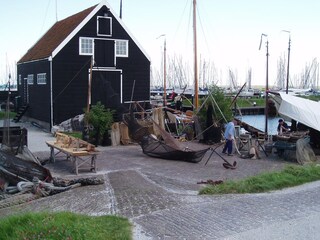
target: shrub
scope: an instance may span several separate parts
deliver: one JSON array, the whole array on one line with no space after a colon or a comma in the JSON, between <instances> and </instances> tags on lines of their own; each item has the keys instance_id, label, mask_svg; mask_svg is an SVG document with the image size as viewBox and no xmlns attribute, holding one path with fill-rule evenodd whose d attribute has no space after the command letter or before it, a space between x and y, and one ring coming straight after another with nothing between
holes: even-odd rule
<instances>
[{"instance_id":1,"label":"shrub","mask_svg":"<svg viewBox=\"0 0 320 240\"><path fill-rule=\"evenodd\" d=\"M106 109L104 105L100 102L96 102L98 103L96 105L92 105L91 109L89 111L85 111L85 121L90 125L93 127L89 133L90 137L91 137L95 136L97 141L100 142L107 131L110 130L114 120L113 118L114 110Z\"/></svg>"}]
</instances>

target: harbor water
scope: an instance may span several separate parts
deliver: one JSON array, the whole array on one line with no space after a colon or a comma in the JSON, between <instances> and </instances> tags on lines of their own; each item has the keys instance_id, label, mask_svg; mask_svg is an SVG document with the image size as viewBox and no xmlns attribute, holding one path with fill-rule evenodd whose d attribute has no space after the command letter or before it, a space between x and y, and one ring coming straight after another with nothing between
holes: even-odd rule
<instances>
[{"instance_id":1,"label":"harbor water","mask_svg":"<svg viewBox=\"0 0 320 240\"><path fill-rule=\"evenodd\" d=\"M248 124L249 125L262 131L265 131L265 115L244 115L240 116L236 116L236 118ZM279 121L280 117L269 117L267 122L268 126L268 135L276 135L277 133L278 119ZM290 127L291 123L287 122Z\"/></svg>"}]
</instances>

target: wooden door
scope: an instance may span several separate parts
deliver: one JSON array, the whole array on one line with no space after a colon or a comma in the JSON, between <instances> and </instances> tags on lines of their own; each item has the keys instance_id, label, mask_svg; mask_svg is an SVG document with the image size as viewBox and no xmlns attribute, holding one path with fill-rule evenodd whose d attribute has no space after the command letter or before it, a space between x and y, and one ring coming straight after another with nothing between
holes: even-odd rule
<instances>
[{"instance_id":1,"label":"wooden door","mask_svg":"<svg viewBox=\"0 0 320 240\"><path fill-rule=\"evenodd\" d=\"M108 67L115 67L115 41L113 40L103 40L95 39L95 45L94 43L95 49L94 53L95 67L101 67L99 68Z\"/></svg>"},{"instance_id":2,"label":"wooden door","mask_svg":"<svg viewBox=\"0 0 320 240\"><path fill-rule=\"evenodd\" d=\"M115 109L115 108L119 107L122 102L122 79L120 69L115 71L93 71L91 89L91 105L95 104L99 101L107 108L111 108Z\"/></svg>"}]
</instances>

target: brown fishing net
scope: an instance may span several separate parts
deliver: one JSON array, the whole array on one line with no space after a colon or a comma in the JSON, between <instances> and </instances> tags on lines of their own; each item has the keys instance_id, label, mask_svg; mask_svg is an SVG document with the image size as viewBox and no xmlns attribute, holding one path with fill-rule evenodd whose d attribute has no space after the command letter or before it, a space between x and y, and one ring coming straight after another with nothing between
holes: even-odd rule
<instances>
[{"instance_id":1,"label":"brown fishing net","mask_svg":"<svg viewBox=\"0 0 320 240\"><path fill-rule=\"evenodd\" d=\"M148 127L142 126L138 122L134 117L132 112L128 115L124 115L124 121L127 126L129 130L129 134L131 138L140 144L144 153L149 156L154 157L172 160L178 160L192 162L196 163L201 161L203 157L209 148L198 150L194 150L188 147L189 146L185 143L180 142L176 139L169 133L160 127L157 123L153 122L153 125L157 130L160 134L162 139L158 139L156 136L151 133Z\"/></svg>"}]
</instances>

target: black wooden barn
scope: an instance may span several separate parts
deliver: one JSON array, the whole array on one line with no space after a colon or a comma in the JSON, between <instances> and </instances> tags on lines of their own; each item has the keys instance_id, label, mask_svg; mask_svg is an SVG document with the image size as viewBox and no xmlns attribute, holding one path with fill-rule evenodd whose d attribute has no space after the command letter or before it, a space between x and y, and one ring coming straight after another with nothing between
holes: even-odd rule
<instances>
[{"instance_id":1,"label":"black wooden barn","mask_svg":"<svg viewBox=\"0 0 320 240\"><path fill-rule=\"evenodd\" d=\"M17 63L18 89L20 106L29 105L25 116L37 122L47 128L51 127L77 115L82 114L87 106L89 91L89 81L91 78L91 96L89 101L91 105L100 101L108 108L116 109L119 117L131 100L146 102L150 100L150 58L135 39L128 31L119 17L114 13L109 4L104 2L55 23L40 39ZM94 63L91 68L91 62Z\"/></svg>"}]
</instances>

